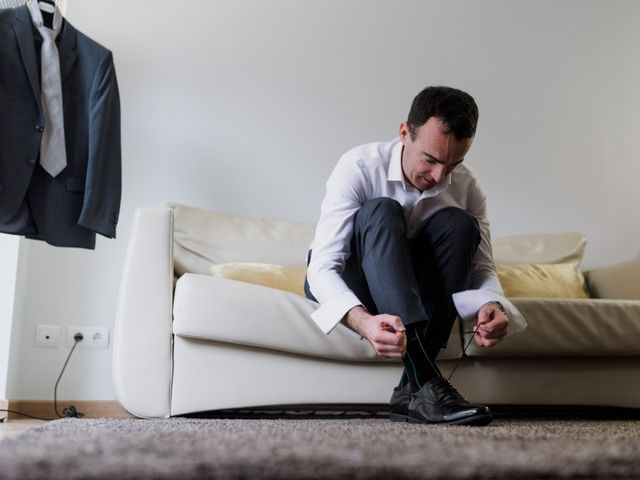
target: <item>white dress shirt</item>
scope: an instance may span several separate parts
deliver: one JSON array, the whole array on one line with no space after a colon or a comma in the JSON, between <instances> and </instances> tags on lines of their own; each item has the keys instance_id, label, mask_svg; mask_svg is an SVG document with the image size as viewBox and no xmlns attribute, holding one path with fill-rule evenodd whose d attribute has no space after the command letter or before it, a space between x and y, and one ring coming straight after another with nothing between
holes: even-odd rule
<instances>
[{"instance_id":1,"label":"white dress shirt","mask_svg":"<svg viewBox=\"0 0 640 480\"><path fill-rule=\"evenodd\" d=\"M413 237L433 214L444 208L453 206L463 209L477 220L480 228L481 241L473 261L470 290L453 294L453 298L457 311L463 320L473 322L480 307L489 302L500 302L506 310L509 320L508 334L525 329L526 324L520 312L505 298L496 274L492 256L489 223L487 217L485 196L472 172L461 163L439 185L421 192L405 180L401 164L402 142L397 138L390 142L370 143L352 149L341 157L326 183L326 193L321 206L321 213L312 244L312 257L306 273L311 292L322 305L310 316L327 335L342 319L350 309L363 304L340 277L350 253L355 214L366 200L381 197L394 198L403 207L409 238Z\"/></svg>"}]
</instances>

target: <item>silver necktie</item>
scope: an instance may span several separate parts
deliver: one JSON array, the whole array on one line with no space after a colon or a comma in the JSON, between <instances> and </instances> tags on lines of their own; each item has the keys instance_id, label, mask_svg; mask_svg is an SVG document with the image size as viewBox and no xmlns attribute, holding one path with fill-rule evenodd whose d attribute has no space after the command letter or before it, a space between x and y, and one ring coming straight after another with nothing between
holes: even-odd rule
<instances>
[{"instance_id":1,"label":"silver necktie","mask_svg":"<svg viewBox=\"0 0 640 480\"><path fill-rule=\"evenodd\" d=\"M65 141L62 92L59 53L54 40L62 28L62 14L56 6L52 24L52 29L45 27L43 21L42 14L36 0L28 0L27 5L34 25L42 37L43 41L41 51L41 97L45 123L40 152L40 165L53 177L57 176L67 165Z\"/></svg>"}]
</instances>

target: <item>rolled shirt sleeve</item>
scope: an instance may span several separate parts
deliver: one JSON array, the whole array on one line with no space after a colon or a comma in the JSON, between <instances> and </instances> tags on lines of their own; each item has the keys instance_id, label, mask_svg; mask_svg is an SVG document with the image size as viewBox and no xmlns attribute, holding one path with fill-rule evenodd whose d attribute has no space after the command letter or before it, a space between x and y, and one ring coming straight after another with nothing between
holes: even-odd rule
<instances>
[{"instance_id":1,"label":"rolled shirt sleeve","mask_svg":"<svg viewBox=\"0 0 640 480\"><path fill-rule=\"evenodd\" d=\"M343 155L326 184L326 194L322 203L320 219L316 228L316 233L312 247L312 254L307 272L307 276L311 291L321 305L311 316L324 333L329 333L340 321L350 309L363 304L341 278L346 262L351 253L350 247L355 215L365 201L367 177L359 167L360 163L351 161Z\"/></svg>"},{"instance_id":2,"label":"rolled shirt sleeve","mask_svg":"<svg viewBox=\"0 0 640 480\"><path fill-rule=\"evenodd\" d=\"M464 322L475 322L478 311L484 305L491 302L499 302L506 311L509 322L507 330L507 335L519 332L525 329L527 325L525 319L517 308L505 297L497 276L492 252L489 222L487 216L486 197L475 180L470 187L468 201L468 212L477 220L481 239L473 261L470 290L454 293L453 298L454 303L460 317Z\"/></svg>"}]
</instances>

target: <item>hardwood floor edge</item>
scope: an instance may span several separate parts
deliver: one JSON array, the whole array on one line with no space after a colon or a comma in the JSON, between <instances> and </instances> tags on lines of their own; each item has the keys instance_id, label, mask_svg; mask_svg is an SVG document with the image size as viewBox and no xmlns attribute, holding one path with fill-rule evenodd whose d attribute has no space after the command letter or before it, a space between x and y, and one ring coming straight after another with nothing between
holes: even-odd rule
<instances>
[{"instance_id":1,"label":"hardwood floor edge","mask_svg":"<svg viewBox=\"0 0 640 480\"><path fill-rule=\"evenodd\" d=\"M0 399L0 410L5 410L9 409L8 401L4 399ZM3 411L0 411L0 420L5 419L3 418L8 418L8 413Z\"/></svg>"},{"instance_id":2,"label":"hardwood floor edge","mask_svg":"<svg viewBox=\"0 0 640 480\"><path fill-rule=\"evenodd\" d=\"M58 400L58 411L62 416L65 408L73 405L77 411L83 413L85 418L137 418L124 409L117 401L113 400L104 401L98 400ZM5 409L16 411L36 417L47 419L54 419L58 418L54 409L54 402L50 400L7 400ZM10 412L7 417L9 421L23 418L28 418Z\"/></svg>"}]
</instances>

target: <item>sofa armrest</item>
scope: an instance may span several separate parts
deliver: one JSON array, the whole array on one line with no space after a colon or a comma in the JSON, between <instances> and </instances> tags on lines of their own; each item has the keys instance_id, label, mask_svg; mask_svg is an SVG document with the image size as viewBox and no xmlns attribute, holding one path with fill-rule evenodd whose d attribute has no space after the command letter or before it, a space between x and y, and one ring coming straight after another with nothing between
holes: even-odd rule
<instances>
[{"instance_id":1,"label":"sofa armrest","mask_svg":"<svg viewBox=\"0 0 640 480\"><path fill-rule=\"evenodd\" d=\"M136 210L127 250L119 293L113 341L113 378L115 395L124 408L138 417L170 417L172 369L173 237L173 211L167 207L154 208L144 208Z\"/></svg>"}]
</instances>

